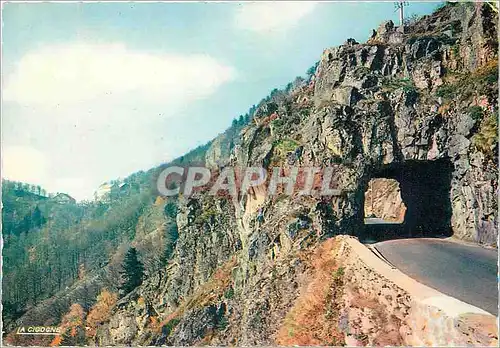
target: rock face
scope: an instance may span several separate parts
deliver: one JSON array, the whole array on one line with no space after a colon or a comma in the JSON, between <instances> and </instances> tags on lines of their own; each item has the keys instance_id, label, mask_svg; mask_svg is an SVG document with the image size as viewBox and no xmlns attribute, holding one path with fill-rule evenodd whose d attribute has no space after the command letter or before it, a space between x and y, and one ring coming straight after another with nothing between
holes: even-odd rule
<instances>
[{"instance_id":1,"label":"rock face","mask_svg":"<svg viewBox=\"0 0 500 348\"><path fill-rule=\"evenodd\" d=\"M406 209L401 197L399 184L395 179L376 178L371 180L368 186L369 188L365 195L365 217L372 217L380 218L386 221L402 223L404 220Z\"/></svg>"},{"instance_id":2,"label":"rock face","mask_svg":"<svg viewBox=\"0 0 500 348\"><path fill-rule=\"evenodd\" d=\"M359 235L363 233L365 193L372 178L396 179L400 184L401 199L407 209L404 222L405 232L426 235L444 234L484 244L495 244L497 239L497 122L497 17L485 4L449 4L401 31L392 22L384 23L365 45L349 39L344 45L325 50L314 75L308 83L277 94L257 107L254 121L231 139L215 139L207 153L207 164L212 167L230 164L242 166L334 166L337 183L343 194L329 198L298 196L286 197L247 193L234 200L200 194L178 200L177 224L179 236L172 258L166 267L146 281L115 308L111 320L103 326L98 338L100 344L235 345L264 345L290 341L286 337L301 337L300 344L332 345L342 343L343 336L319 333L313 342L291 322L308 323L312 320L296 313L298 305L306 313L320 313L328 323L342 324L335 289L343 285L334 281L316 297L314 284L324 284L319 267L334 267L326 256L315 254L317 245L326 238L342 234ZM398 343L401 339L388 324L388 344ZM264 210L264 222L256 222L257 205ZM324 256L327 260L318 267L313 261ZM331 309L328 313L314 311L315 306ZM314 300L302 299L304 293L310 293ZM130 332L123 332L124 325L130 325ZM302 156L292 156L299 147ZM380 342L367 337L366 342ZM313 325L311 331L321 329Z\"/></svg>"}]
</instances>

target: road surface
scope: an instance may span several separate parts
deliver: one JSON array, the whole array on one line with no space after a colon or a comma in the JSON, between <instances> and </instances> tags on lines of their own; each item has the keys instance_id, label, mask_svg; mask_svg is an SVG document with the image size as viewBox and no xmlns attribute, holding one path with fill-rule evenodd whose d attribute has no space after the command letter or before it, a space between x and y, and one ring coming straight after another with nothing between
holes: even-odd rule
<instances>
[{"instance_id":1,"label":"road surface","mask_svg":"<svg viewBox=\"0 0 500 348\"><path fill-rule=\"evenodd\" d=\"M439 239L423 238L419 239L403 239L386 241L373 244L382 255L397 268L409 276L422 283L439 291L482 309L497 316L498 312L498 302L497 251L471 245L466 245L455 242Z\"/></svg>"},{"instance_id":2,"label":"road surface","mask_svg":"<svg viewBox=\"0 0 500 348\"><path fill-rule=\"evenodd\" d=\"M400 225L401 223L399 222L395 222L386 220L379 218L375 217L373 218L366 218L364 219L364 223L368 225L377 224L384 224L382 225L391 224Z\"/></svg>"}]
</instances>

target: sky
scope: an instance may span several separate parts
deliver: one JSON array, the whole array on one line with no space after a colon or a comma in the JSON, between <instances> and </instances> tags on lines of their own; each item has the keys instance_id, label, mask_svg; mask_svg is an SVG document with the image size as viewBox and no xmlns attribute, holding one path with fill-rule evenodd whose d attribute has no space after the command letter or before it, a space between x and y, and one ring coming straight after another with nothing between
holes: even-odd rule
<instances>
[{"instance_id":1,"label":"sky","mask_svg":"<svg viewBox=\"0 0 500 348\"><path fill-rule=\"evenodd\" d=\"M382 21L390 19L397 23L398 15L392 2L278 2L238 3L106 2L68 3L2 3L2 178L40 185L50 192L66 192L78 200L91 199L96 188L104 182L125 177L140 170L146 170L170 160L214 138L231 124L232 119L246 113L250 106L256 104L274 88L282 88L302 74L319 59L324 49L341 44L349 37L363 43ZM407 14L428 15L438 6L438 2L411 2L406 9Z\"/></svg>"}]
</instances>

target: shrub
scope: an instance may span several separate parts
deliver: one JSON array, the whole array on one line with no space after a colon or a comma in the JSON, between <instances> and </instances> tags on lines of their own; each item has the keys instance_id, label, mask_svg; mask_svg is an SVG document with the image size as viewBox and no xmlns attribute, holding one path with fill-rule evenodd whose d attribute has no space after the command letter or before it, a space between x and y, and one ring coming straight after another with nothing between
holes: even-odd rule
<instances>
[{"instance_id":1,"label":"shrub","mask_svg":"<svg viewBox=\"0 0 500 348\"><path fill-rule=\"evenodd\" d=\"M203 213L196 217L195 222L197 224L204 224L204 223L212 221L213 219L217 214L217 212L211 207L203 211Z\"/></svg>"},{"instance_id":2,"label":"shrub","mask_svg":"<svg viewBox=\"0 0 500 348\"><path fill-rule=\"evenodd\" d=\"M304 108L300 110L300 116L304 118L306 118L310 116L310 109L306 108Z\"/></svg>"},{"instance_id":3,"label":"shrub","mask_svg":"<svg viewBox=\"0 0 500 348\"><path fill-rule=\"evenodd\" d=\"M406 92L409 92L416 91L416 88L412 79L406 78L400 78L396 79L385 79L383 82L383 86L384 86L386 90L391 91L401 88Z\"/></svg>"},{"instance_id":4,"label":"shrub","mask_svg":"<svg viewBox=\"0 0 500 348\"><path fill-rule=\"evenodd\" d=\"M230 287L226 292L225 290L224 297L227 299L232 299L234 296L234 291L233 287Z\"/></svg>"},{"instance_id":5,"label":"shrub","mask_svg":"<svg viewBox=\"0 0 500 348\"><path fill-rule=\"evenodd\" d=\"M276 151L282 154L286 154L287 153L295 150L300 144L294 140L290 139L282 139L275 143L275 147Z\"/></svg>"},{"instance_id":6,"label":"shrub","mask_svg":"<svg viewBox=\"0 0 500 348\"><path fill-rule=\"evenodd\" d=\"M484 154L488 157L494 157L494 152L496 148L498 141L497 135L498 133L498 128L497 119L494 114L488 117L483 119L479 131L473 136L472 140L475 147Z\"/></svg>"},{"instance_id":7,"label":"shrub","mask_svg":"<svg viewBox=\"0 0 500 348\"><path fill-rule=\"evenodd\" d=\"M404 24L405 26L409 26L413 25L418 22L421 18L421 16L415 13L414 13L409 16L409 17L404 19Z\"/></svg>"},{"instance_id":8,"label":"shrub","mask_svg":"<svg viewBox=\"0 0 500 348\"><path fill-rule=\"evenodd\" d=\"M334 271L333 275L333 279L336 280L337 280L343 277L344 273L344 269L343 267L339 267Z\"/></svg>"},{"instance_id":9,"label":"shrub","mask_svg":"<svg viewBox=\"0 0 500 348\"><path fill-rule=\"evenodd\" d=\"M276 133L280 133L282 130L284 125L284 121L281 119L279 118L272 121L271 122L271 126L275 132Z\"/></svg>"},{"instance_id":10,"label":"shrub","mask_svg":"<svg viewBox=\"0 0 500 348\"><path fill-rule=\"evenodd\" d=\"M105 322L109 320L111 314L111 310L116 303L118 298L117 294L110 292L106 289L103 289L97 298L97 302L91 309L87 317L87 325L88 329L86 333L88 337L95 337L97 328Z\"/></svg>"},{"instance_id":11,"label":"shrub","mask_svg":"<svg viewBox=\"0 0 500 348\"><path fill-rule=\"evenodd\" d=\"M178 238L178 229L176 224L172 224L167 227L167 228L165 232L165 248L162 259L162 263L167 263L170 259L174 251Z\"/></svg>"},{"instance_id":12,"label":"shrub","mask_svg":"<svg viewBox=\"0 0 500 348\"><path fill-rule=\"evenodd\" d=\"M217 329L221 331L225 329L229 324L229 323L228 319L224 316L217 322L216 327Z\"/></svg>"},{"instance_id":13,"label":"shrub","mask_svg":"<svg viewBox=\"0 0 500 348\"><path fill-rule=\"evenodd\" d=\"M162 334L166 336L164 337L168 337L170 334L180 322L180 319L176 318L174 318L170 320L162 327Z\"/></svg>"},{"instance_id":14,"label":"shrub","mask_svg":"<svg viewBox=\"0 0 500 348\"><path fill-rule=\"evenodd\" d=\"M306 74L309 78L313 75L314 75L320 62L318 60L316 63L307 70Z\"/></svg>"},{"instance_id":15,"label":"shrub","mask_svg":"<svg viewBox=\"0 0 500 348\"><path fill-rule=\"evenodd\" d=\"M482 119L483 117L483 109L479 106L473 106L468 109L468 112L472 119L473 119L476 121L478 121Z\"/></svg>"},{"instance_id":16,"label":"shrub","mask_svg":"<svg viewBox=\"0 0 500 348\"><path fill-rule=\"evenodd\" d=\"M171 218L175 218L177 214L177 206L174 202L170 202L166 204L164 210L166 216Z\"/></svg>"},{"instance_id":17,"label":"shrub","mask_svg":"<svg viewBox=\"0 0 500 348\"><path fill-rule=\"evenodd\" d=\"M438 88L436 92L436 96L441 97L447 99L451 98L456 92L457 87L453 84L446 84L439 87Z\"/></svg>"},{"instance_id":18,"label":"shrub","mask_svg":"<svg viewBox=\"0 0 500 348\"><path fill-rule=\"evenodd\" d=\"M68 345L85 345L85 312L81 305L76 303L71 305L68 313L62 318L60 326L61 332L59 339L55 338L51 343L51 346L56 346L61 344Z\"/></svg>"}]
</instances>

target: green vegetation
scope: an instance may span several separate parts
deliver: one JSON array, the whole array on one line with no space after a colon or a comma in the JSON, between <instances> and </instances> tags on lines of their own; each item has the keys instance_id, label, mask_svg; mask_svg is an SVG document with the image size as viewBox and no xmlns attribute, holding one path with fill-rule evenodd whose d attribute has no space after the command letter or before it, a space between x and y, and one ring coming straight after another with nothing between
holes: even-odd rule
<instances>
[{"instance_id":1,"label":"green vegetation","mask_svg":"<svg viewBox=\"0 0 500 348\"><path fill-rule=\"evenodd\" d=\"M338 267L333 273L333 278L335 281L342 278L344 274L344 268L342 267Z\"/></svg>"},{"instance_id":2,"label":"green vegetation","mask_svg":"<svg viewBox=\"0 0 500 348\"><path fill-rule=\"evenodd\" d=\"M229 323L228 319L224 316L222 316L218 321L216 325L217 329L221 331L225 330L229 324Z\"/></svg>"},{"instance_id":3,"label":"green vegetation","mask_svg":"<svg viewBox=\"0 0 500 348\"><path fill-rule=\"evenodd\" d=\"M490 115L484 118L477 133L473 136L472 141L474 146L486 156L490 158L495 159L496 158L495 153L497 149L498 141L498 121L496 115Z\"/></svg>"},{"instance_id":4,"label":"green vegetation","mask_svg":"<svg viewBox=\"0 0 500 348\"><path fill-rule=\"evenodd\" d=\"M413 13L408 17L404 19L404 25L406 26L410 26L418 22L422 17L415 13Z\"/></svg>"},{"instance_id":5,"label":"green vegetation","mask_svg":"<svg viewBox=\"0 0 500 348\"><path fill-rule=\"evenodd\" d=\"M215 217L217 216L217 212L212 207L208 207L210 208L203 209L203 213L196 217L195 222L195 224L203 224L208 222L212 222Z\"/></svg>"},{"instance_id":6,"label":"green vegetation","mask_svg":"<svg viewBox=\"0 0 500 348\"><path fill-rule=\"evenodd\" d=\"M294 140L292 139L286 138L288 139L283 139L276 141L274 145L275 149L275 151L281 154L285 154L289 152L294 151L300 144Z\"/></svg>"},{"instance_id":7,"label":"green vegetation","mask_svg":"<svg viewBox=\"0 0 500 348\"><path fill-rule=\"evenodd\" d=\"M282 133L283 127L285 124L285 122L281 119L279 118L272 121L271 122L271 126L274 132L274 134L278 134Z\"/></svg>"},{"instance_id":8,"label":"green vegetation","mask_svg":"<svg viewBox=\"0 0 500 348\"><path fill-rule=\"evenodd\" d=\"M225 291L224 296L227 299L232 299L234 296L234 291L233 287L231 287Z\"/></svg>"},{"instance_id":9,"label":"green vegetation","mask_svg":"<svg viewBox=\"0 0 500 348\"><path fill-rule=\"evenodd\" d=\"M386 90L391 92L398 89L402 88L405 92L409 93L410 92L416 92L416 88L412 79L408 78L393 78L391 79L385 79L383 83L383 85Z\"/></svg>"},{"instance_id":10,"label":"green vegetation","mask_svg":"<svg viewBox=\"0 0 500 348\"><path fill-rule=\"evenodd\" d=\"M476 121L480 121L483 117L483 109L479 106L471 106L468 110L468 112L472 119L473 119Z\"/></svg>"},{"instance_id":11,"label":"green vegetation","mask_svg":"<svg viewBox=\"0 0 500 348\"><path fill-rule=\"evenodd\" d=\"M72 285L87 273L97 270L108 264L120 245L133 239L138 219L147 205L152 203L152 196L149 185L151 172L139 172L125 179L129 189L119 193L109 202L88 202L60 204L46 196L38 195L38 188L35 193L19 190L19 187L32 187L26 184L19 185L4 181L2 188L4 208L2 212L4 245L3 290L4 317L13 320L20 316L30 307L39 303ZM80 299L84 302L96 300L93 295L90 299Z\"/></svg>"},{"instance_id":12,"label":"green vegetation","mask_svg":"<svg viewBox=\"0 0 500 348\"><path fill-rule=\"evenodd\" d=\"M178 231L177 225L176 224L172 224L170 225L169 225L166 231L165 242L165 246L164 253L162 259L162 263L165 263L164 264L168 262L172 256L176 244L179 236Z\"/></svg>"},{"instance_id":13,"label":"green vegetation","mask_svg":"<svg viewBox=\"0 0 500 348\"><path fill-rule=\"evenodd\" d=\"M450 99L456 92L456 86L452 84L447 84L439 86L436 92L436 96L441 97L445 99Z\"/></svg>"},{"instance_id":14,"label":"green vegetation","mask_svg":"<svg viewBox=\"0 0 500 348\"><path fill-rule=\"evenodd\" d=\"M302 118L306 118L310 116L310 109L308 108L305 108L301 109L299 113Z\"/></svg>"},{"instance_id":15,"label":"green vegetation","mask_svg":"<svg viewBox=\"0 0 500 348\"><path fill-rule=\"evenodd\" d=\"M448 73L446 78L450 81L439 87L436 92L436 96L451 100L456 96L460 96L461 100L466 100L472 96L478 94L490 93L492 88L496 86L498 82L498 64L497 60L491 60L491 61L470 74L458 74Z\"/></svg>"},{"instance_id":16,"label":"green vegetation","mask_svg":"<svg viewBox=\"0 0 500 348\"><path fill-rule=\"evenodd\" d=\"M123 295L127 294L133 290L137 287L142 284L143 279L144 275L144 268L143 264L139 261L137 251L135 248L130 248L127 253L124 260L123 266L123 270L121 273L123 282L120 286L120 290Z\"/></svg>"},{"instance_id":17,"label":"green vegetation","mask_svg":"<svg viewBox=\"0 0 500 348\"><path fill-rule=\"evenodd\" d=\"M314 75L320 62L318 61L306 71L306 74L309 79Z\"/></svg>"},{"instance_id":18,"label":"green vegetation","mask_svg":"<svg viewBox=\"0 0 500 348\"><path fill-rule=\"evenodd\" d=\"M166 216L173 219L176 217L177 213L177 205L173 202L169 202L165 205L164 210L164 212Z\"/></svg>"},{"instance_id":19,"label":"green vegetation","mask_svg":"<svg viewBox=\"0 0 500 348\"><path fill-rule=\"evenodd\" d=\"M4 180L2 182L2 199L4 206L2 210L2 231L4 235L14 235L18 236L22 233L27 233L28 231L42 227L46 222L46 217L52 206L57 205L53 202L50 202L46 194L45 190L38 186Z\"/></svg>"},{"instance_id":20,"label":"green vegetation","mask_svg":"<svg viewBox=\"0 0 500 348\"><path fill-rule=\"evenodd\" d=\"M285 138L274 141L274 145L273 154L271 161L274 164L282 163L287 157L290 152L294 152L300 145L297 141L289 138Z\"/></svg>"},{"instance_id":21,"label":"green vegetation","mask_svg":"<svg viewBox=\"0 0 500 348\"><path fill-rule=\"evenodd\" d=\"M176 318L173 318L165 324L162 328L162 334L168 337L175 328L180 322L180 319Z\"/></svg>"}]
</instances>

